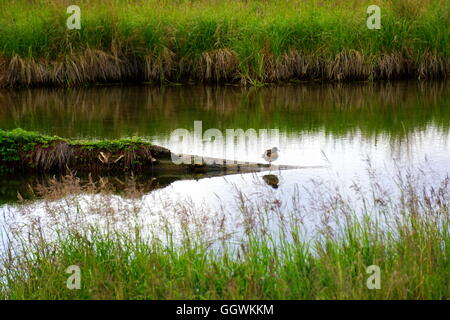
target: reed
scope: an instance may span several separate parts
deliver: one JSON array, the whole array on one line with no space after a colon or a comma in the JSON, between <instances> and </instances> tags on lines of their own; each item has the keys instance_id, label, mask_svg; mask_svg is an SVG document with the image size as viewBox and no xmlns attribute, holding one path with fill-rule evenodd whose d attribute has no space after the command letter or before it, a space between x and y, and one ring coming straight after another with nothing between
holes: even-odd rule
<instances>
[{"instance_id":1,"label":"reed","mask_svg":"<svg viewBox=\"0 0 450 320\"><path fill-rule=\"evenodd\" d=\"M8 0L0 3L0 86L58 85L62 86L92 83L141 81L156 83L189 82L257 84L297 80L326 80L339 81L414 78L426 79L447 77L450 71L448 34L449 16L445 0L415 1L411 0L345 1L294 0L244 1L219 0L179 1L144 0L140 1L115 0L110 2L82 0L78 2L82 11L82 30L67 30L65 25L67 1L41 0L30 1ZM366 6L376 3L382 8L382 29L370 31L366 26Z\"/></svg>"},{"instance_id":2,"label":"reed","mask_svg":"<svg viewBox=\"0 0 450 320\"><path fill-rule=\"evenodd\" d=\"M333 186L324 198L320 195L320 210L313 213L324 217L313 237L305 237L301 205L288 210L273 201L273 195L267 194L255 203L249 198L236 193L236 204L241 210L233 219L232 233L243 231L239 240L228 237L223 212L216 215L210 209L204 212L188 201L176 200L167 204L167 209L161 213L142 211L143 215L151 220L140 220L139 212L146 206L142 204L142 193L135 183L128 191L133 197L119 198L106 194L86 198L86 193L97 193L108 188L94 183L83 187L74 175L41 190L46 200L37 205L43 210L39 219L33 218L36 208L31 203L24 203L4 227L8 237L7 248L0 256L0 298L5 299L449 299L450 270L448 197L450 184L448 178L430 186L419 183L415 179L425 173L416 174L404 173L396 178L398 189L381 199L377 196L383 191L383 178L374 175L370 192L363 193L355 184L354 192L361 195L366 207L360 210ZM66 286L66 267L78 264L82 273L80 290L69 290ZM378 265L381 271L381 289L371 290L367 286L367 268L371 265ZM171 210L177 220L165 220L171 217ZM322 184L315 191L325 191ZM150 227L157 232L146 233ZM330 220L336 222L332 228L329 224ZM160 225L157 216L163 220Z\"/></svg>"}]
</instances>

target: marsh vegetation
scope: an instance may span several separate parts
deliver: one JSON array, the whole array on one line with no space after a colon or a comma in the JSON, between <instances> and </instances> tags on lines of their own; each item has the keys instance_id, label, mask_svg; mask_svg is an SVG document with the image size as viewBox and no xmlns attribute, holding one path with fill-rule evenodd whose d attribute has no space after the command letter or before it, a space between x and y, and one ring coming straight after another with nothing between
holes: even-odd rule
<instances>
[{"instance_id":1,"label":"marsh vegetation","mask_svg":"<svg viewBox=\"0 0 450 320\"><path fill-rule=\"evenodd\" d=\"M431 184L423 178L431 173L427 170L418 172L399 172L393 179L398 187L393 191L379 175L372 171L370 188L354 183L350 195L341 187L315 182L315 188L308 190L317 197L307 202L297 191L286 201L273 194L270 187L260 188L256 197L244 194L236 187L234 202L238 210L231 215L227 205L217 210L201 206L191 201L147 199L137 183L129 182L127 191L119 197L111 193L108 184L82 184L73 174L52 182L51 186L35 189L41 198L39 203L24 203L2 218L7 233L0 261L0 297L8 299L318 299L449 299L450 269L449 178ZM82 274L81 290L68 290L66 268L72 265L80 266ZM367 286L369 265L378 265L381 271L381 289L371 291Z\"/></svg>"},{"instance_id":2,"label":"marsh vegetation","mask_svg":"<svg viewBox=\"0 0 450 320\"><path fill-rule=\"evenodd\" d=\"M77 85L102 82L120 82L187 83L191 82L236 83L247 85L298 80L332 80L336 81L414 78L426 79L447 77L449 73L448 6L445 0L428 0L328 1L310 0L232 1L228 0L172 1L147 0L143 1L116 0L107 2L82 0L77 2L81 9L82 25L81 30L68 30L66 25L68 1L40 0L7 0L0 3L0 86L56 85ZM367 7L374 4L379 5L382 10L382 29L372 31L366 27Z\"/></svg>"}]
</instances>

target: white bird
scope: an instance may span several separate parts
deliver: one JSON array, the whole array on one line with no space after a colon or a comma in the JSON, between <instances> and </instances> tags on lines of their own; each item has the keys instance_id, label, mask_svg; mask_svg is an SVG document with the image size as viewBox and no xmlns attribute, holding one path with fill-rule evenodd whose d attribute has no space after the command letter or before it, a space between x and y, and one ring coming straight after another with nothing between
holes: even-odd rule
<instances>
[{"instance_id":1,"label":"white bird","mask_svg":"<svg viewBox=\"0 0 450 320\"><path fill-rule=\"evenodd\" d=\"M270 165L272 162L277 160L279 156L278 151L279 153L279 149L277 147L273 147L273 148L266 150L262 156L263 157L265 161L269 162Z\"/></svg>"}]
</instances>

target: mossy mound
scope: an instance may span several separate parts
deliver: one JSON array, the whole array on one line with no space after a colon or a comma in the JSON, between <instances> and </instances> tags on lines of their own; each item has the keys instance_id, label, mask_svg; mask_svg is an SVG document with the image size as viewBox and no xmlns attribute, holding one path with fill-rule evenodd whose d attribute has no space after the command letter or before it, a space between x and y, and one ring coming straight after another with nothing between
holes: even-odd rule
<instances>
[{"instance_id":1,"label":"mossy mound","mask_svg":"<svg viewBox=\"0 0 450 320\"><path fill-rule=\"evenodd\" d=\"M124 171L141 170L147 167L152 167L161 159L169 159L170 151L164 148L155 146L148 142L139 138L133 138L114 140L86 141L65 139L57 136L48 136L18 128L10 131L0 130L0 172L32 171L39 172L61 172L67 169L96 171L109 170Z\"/></svg>"}]
</instances>

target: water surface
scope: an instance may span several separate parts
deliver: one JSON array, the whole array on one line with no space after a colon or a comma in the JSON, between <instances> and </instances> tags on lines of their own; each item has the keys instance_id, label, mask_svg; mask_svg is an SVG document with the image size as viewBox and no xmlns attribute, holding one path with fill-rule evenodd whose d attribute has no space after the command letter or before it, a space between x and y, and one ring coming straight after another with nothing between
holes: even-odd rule
<instances>
[{"instance_id":1,"label":"water surface","mask_svg":"<svg viewBox=\"0 0 450 320\"><path fill-rule=\"evenodd\" d=\"M218 177L186 176L181 177L157 176L147 173L139 175L140 182L148 185L145 196L140 200L154 206L156 202L189 200L196 204L206 206L210 212L224 206L231 215L240 210L236 203L236 189L250 197L261 198L262 187L268 198L279 199L285 204L297 192L305 203L317 201L314 197L326 196L325 189L319 191L317 180L323 186L337 185L344 190L350 190L355 181L369 187L371 172L376 171L385 188L395 194L395 185L391 180L397 173L426 167L433 172L425 178L430 186L448 175L450 167L450 84L445 82L399 82L394 84L302 84L262 88L218 87L189 86L185 87L110 86L76 89L29 89L0 92L0 129L21 128L69 138L88 139L119 138L129 136L140 136L160 145L176 150L181 146L169 138L174 129L184 128L193 131L195 121L202 121L202 131L215 128L224 133L229 129L279 130L277 140L263 139L256 144L234 145L234 159L244 161L262 161L261 154L265 149L276 145L281 151L277 164L294 165L300 169ZM26 193L27 184L45 183L46 176L14 176L2 176L0 199L4 204L0 210L11 212L15 210L14 201L18 192ZM223 157L223 149L211 147L207 142L188 146L187 152L202 155ZM121 179L125 181L126 177L109 177ZM273 185L274 175L278 182Z\"/></svg>"}]
</instances>

